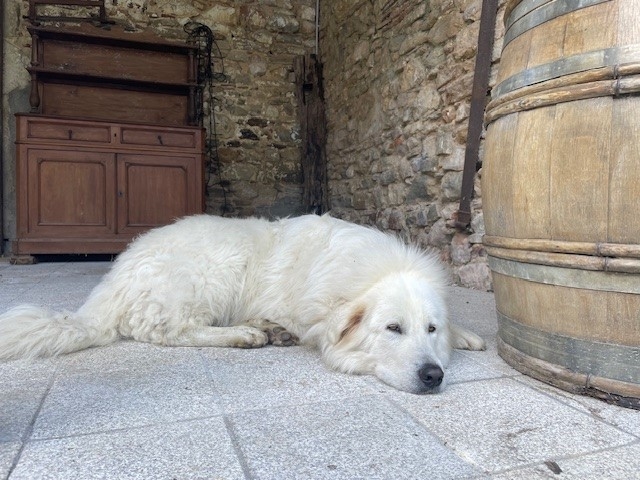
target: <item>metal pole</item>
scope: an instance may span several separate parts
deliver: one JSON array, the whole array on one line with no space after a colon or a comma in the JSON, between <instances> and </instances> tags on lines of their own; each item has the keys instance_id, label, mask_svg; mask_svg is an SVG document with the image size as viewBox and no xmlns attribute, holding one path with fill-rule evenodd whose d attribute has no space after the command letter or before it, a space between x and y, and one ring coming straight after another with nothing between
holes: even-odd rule
<instances>
[{"instance_id":1,"label":"metal pole","mask_svg":"<svg viewBox=\"0 0 640 480\"><path fill-rule=\"evenodd\" d=\"M484 0L482 4L475 69L471 100L470 111L461 194L459 209L456 215L455 227L465 229L469 226L471 219L471 200L473 195L475 174L479 160L479 150L483 125L484 112L486 104L496 23L498 6L498 0Z\"/></svg>"},{"instance_id":2,"label":"metal pole","mask_svg":"<svg viewBox=\"0 0 640 480\"><path fill-rule=\"evenodd\" d=\"M4 220L3 216L4 204L3 198L4 166L4 144L3 140L4 136L4 81L4 16L5 2L2 0L0 3L0 256L3 252L4 248L4 231L3 226Z\"/></svg>"},{"instance_id":3,"label":"metal pole","mask_svg":"<svg viewBox=\"0 0 640 480\"><path fill-rule=\"evenodd\" d=\"M320 5L320 0L316 0L315 21L315 52L316 58L318 58L319 48L319 19L320 9L319 11Z\"/></svg>"}]
</instances>

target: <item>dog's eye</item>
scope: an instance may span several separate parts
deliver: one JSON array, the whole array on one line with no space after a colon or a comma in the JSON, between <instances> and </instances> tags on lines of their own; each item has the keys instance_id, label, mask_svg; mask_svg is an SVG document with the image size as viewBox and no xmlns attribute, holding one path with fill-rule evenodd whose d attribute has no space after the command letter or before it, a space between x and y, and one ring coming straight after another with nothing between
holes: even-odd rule
<instances>
[{"instance_id":1,"label":"dog's eye","mask_svg":"<svg viewBox=\"0 0 640 480\"><path fill-rule=\"evenodd\" d=\"M428 332L431 333L435 332L436 330L436 329L435 325L429 325L428 328Z\"/></svg>"},{"instance_id":2,"label":"dog's eye","mask_svg":"<svg viewBox=\"0 0 640 480\"><path fill-rule=\"evenodd\" d=\"M394 323L387 326L387 330L389 330L398 333L402 333L402 331L400 325L396 323Z\"/></svg>"}]
</instances>

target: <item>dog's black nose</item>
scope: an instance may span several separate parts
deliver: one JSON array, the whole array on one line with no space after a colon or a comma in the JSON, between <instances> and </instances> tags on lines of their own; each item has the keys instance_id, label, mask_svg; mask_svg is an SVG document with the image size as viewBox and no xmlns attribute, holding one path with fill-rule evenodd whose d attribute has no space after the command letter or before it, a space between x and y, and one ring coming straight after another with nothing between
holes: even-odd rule
<instances>
[{"instance_id":1,"label":"dog's black nose","mask_svg":"<svg viewBox=\"0 0 640 480\"><path fill-rule=\"evenodd\" d=\"M418 373L419 377L425 386L430 388L434 388L440 385L443 381L444 373L442 369L438 366L434 364L426 364L420 369Z\"/></svg>"}]
</instances>

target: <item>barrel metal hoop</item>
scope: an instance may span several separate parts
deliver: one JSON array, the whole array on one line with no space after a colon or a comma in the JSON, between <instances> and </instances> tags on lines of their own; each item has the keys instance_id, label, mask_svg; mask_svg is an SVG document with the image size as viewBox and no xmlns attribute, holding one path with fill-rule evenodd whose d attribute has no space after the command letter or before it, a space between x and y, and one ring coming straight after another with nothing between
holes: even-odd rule
<instances>
[{"instance_id":1,"label":"barrel metal hoop","mask_svg":"<svg viewBox=\"0 0 640 480\"><path fill-rule=\"evenodd\" d=\"M637 274L601 271L586 270L575 268L557 267L510 260L499 258L489 255L488 262L492 272L537 283L589 290L636 294L640 294L640 282Z\"/></svg>"},{"instance_id":2,"label":"barrel metal hoop","mask_svg":"<svg viewBox=\"0 0 640 480\"><path fill-rule=\"evenodd\" d=\"M640 348L616 344L612 344L585 340L540 330L520 323L497 311L499 330L499 337L506 343L527 355L558 365L563 366L574 372L597 376L629 383L640 384Z\"/></svg>"},{"instance_id":3,"label":"barrel metal hoop","mask_svg":"<svg viewBox=\"0 0 640 480\"><path fill-rule=\"evenodd\" d=\"M493 89L492 98L498 98L515 90L543 82L569 75L599 68L616 66L622 64L636 62L640 59L640 44L633 44L592 51L565 57L558 60L533 67L516 74L504 80Z\"/></svg>"},{"instance_id":4,"label":"barrel metal hoop","mask_svg":"<svg viewBox=\"0 0 640 480\"><path fill-rule=\"evenodd\" d=\"M524 5L520 11L521 16L512 22L505 33L504 39L503 50L513 40L525 32L555 18L568 14L580 9L606 2L613 0L555 0L544 5L540 6L538 0L532 0L529 2L523 2ZM509 21L515 16L512 11Z\"/></svg>"},{"instance_id":5,"label":"barrel metal hoop","mask_svg":"<svg viewBox=\"0 0 640 480\"><path fill-rule=\"evenodd\" d=\"M546 3L552 2L554 0L522 0L517 6L512 9L507 18L505 18L505 30L509 30L512 26L512 25L523 17Z\"/></svg>"}]
</instances>

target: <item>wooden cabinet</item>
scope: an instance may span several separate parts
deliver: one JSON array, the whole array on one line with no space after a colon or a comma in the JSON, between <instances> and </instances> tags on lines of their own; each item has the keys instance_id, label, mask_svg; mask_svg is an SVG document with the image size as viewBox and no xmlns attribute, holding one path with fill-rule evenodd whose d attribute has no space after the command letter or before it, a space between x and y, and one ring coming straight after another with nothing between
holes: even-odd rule
<instances>
[{"instance_id":1,"label":"wooden cabinet","mask_svg":"<svg viewBox=\"0 0 640 480\"><path fill-rule=\"evenodd\" d=\"M169 223L179 217L204 211L203 134L197 114L200 91L196 82L197 46L182 42L168 41L149 33L130 33L114 25L107 28L84 25L70 28L28 26L32 40L30 114L17 114L17 238L13 249L15 254L60 253L118 253L134 236L151 228Z\"/></svg>"},{"instance_id":2,"label":"wooden cabinet","mask_svg":"<svg viewBox=\"0 0 640 480\"><path fill-rule=\"evenodd\" d=\"M136 235L151 228L169 223L180 216L203 212L203 131L197 127L169 127L124 123L75 120L64 118L25 114L17 116L17 164L18 236L14 248L16 254L61 253L118 253Z\"/></svg>"}]
</instances>

